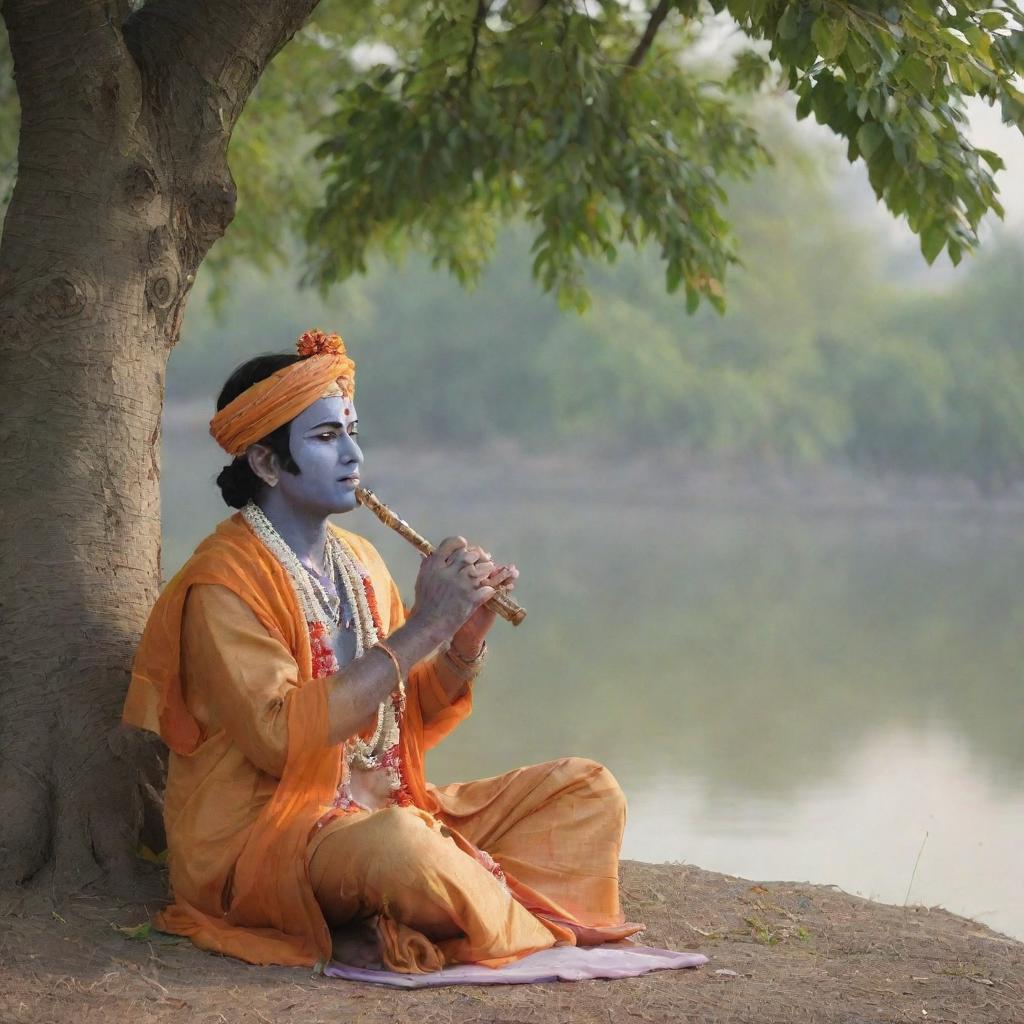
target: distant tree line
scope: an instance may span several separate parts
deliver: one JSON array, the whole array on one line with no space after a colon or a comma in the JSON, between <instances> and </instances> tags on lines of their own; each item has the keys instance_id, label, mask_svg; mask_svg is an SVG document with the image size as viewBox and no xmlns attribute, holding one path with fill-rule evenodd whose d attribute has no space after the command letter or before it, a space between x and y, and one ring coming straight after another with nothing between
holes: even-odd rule
<instances>
[{"instance_id":1,"label":"distant tree line","mask_svg":"<svg viewBox=\"0 0 1024 1024\"><path fill-rule=\"evenodd\" d=\"M591 308L584 316L564 312L530 280L527 232L507 230L474 292L413 254L400 266L376 263L367 275L338 286L325 298L243 267L217 279L218 306L201 300L213 287L200 278L180 344L170 361L169 400L214 395L214 383L253 353L285 348L299 331L313 325L340 331L359 363L358 397L365 436L390 442L461 444L507 435L532 446L567 439L641 446L682 445L701 455L801 462L844 461L875 471L967 476L986 492L997 492L1024 478L1024 330L1019 312L1024 286L1024 246L1004 231L953 272L941 289L915 282L906 262L922 266L914 253L902 256L864 223L869 200L839 193L827 159L791 147L775 168L732 190L731 213L740 238L745 266L733 273L725 316L705 308L689 316L678 297L666 295L657 253L643 253L589 269Z\"/></svg>"}]
</instances>

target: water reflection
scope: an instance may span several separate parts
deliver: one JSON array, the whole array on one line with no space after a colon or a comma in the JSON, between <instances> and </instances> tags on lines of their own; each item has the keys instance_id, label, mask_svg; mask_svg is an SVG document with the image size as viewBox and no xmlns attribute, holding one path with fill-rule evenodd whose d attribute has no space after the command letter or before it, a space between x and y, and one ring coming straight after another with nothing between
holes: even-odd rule
<instances>
[{"instance_id":1,"label":"water reflection","mask_svg":"<svg viewBox=\"0 0 1024 1024\"><path fill-rule=\"evenodd\" d=\"M1009 853L1024 840L1024 748L1019 739L1024 638L1024 532L1013 518L964 513L959 506L824 508L704 495L655 466L634 466L608 477L605 467L512 452L413 458L370 448L367 480L427 537L463 532L519 565L528 621L516 631L499 623L472 719L430 757L432 781L492 775L516 765L571 753L594 757L610 765L631 798L626 854L646 859L684 860L753 877L808 878L901 903L924 832L930 833L910 897L970 914L1024 936L1024 897L1010 872ZM164 465L165 570L172 572L226 511L212 482L223 461L200 420L168 420ZM355 512L339 521L376 542L409 597L418 555L366 513Z\"/></svg>"},{"instance_id":2,"label":"water reflection","mask_svg":"<svg viewBox=\"0 0 1024 1024\"><path fill-rule=\"evenodd\" d=\"M836 885L860 895L897 904L908 902L940 906L977 919L1002 932L1024 937L1024 914L1018 881L1020 841L1024 835L1024 794L1009 795L985 782L962 743L952 735L933 730L921 734L894 730L873 735L836 776L810 783L796 801L734 797L713 799L692 779L666 780L634 792L623 854L652 861L680 860L747 877L782 880L807 880Z\"/></svg>"}]
</instances>

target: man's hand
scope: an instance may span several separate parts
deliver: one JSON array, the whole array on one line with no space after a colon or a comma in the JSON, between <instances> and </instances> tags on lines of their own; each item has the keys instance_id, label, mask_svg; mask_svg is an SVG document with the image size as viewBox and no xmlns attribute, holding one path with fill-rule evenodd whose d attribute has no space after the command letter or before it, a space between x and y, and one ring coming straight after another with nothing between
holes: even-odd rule
<instances>
[{"instance_id":1,"label":"man's hand","mask_svg":"<svg viewBox=\"0 0 1024 1024\"><path fill-rule=\"evenodd\" d=\"M464 660L472 660L479 655L484 639L496 620L498 614L484 604L475 610L452 638L452 646L457 654ZM486 585L497 591L499 587L506 593L512 590L519 575L519 571L515 565L503 566L497 565L485 581Z\"/></svg>"},{"instance_id":2,"label":"man's hand","mask_svg":"<svg viewBox=\"0 0 1024 1024\"><path fill-rule=\"evenodd\" d=\"M496 592L489 581L496 568L488 555L478 545L471 545L462 537L447 538L422 562L416 583L416 598L409 619L431 633L439 644L451 640L456 632L460 630Z\"/></svg>"}]
</instances>

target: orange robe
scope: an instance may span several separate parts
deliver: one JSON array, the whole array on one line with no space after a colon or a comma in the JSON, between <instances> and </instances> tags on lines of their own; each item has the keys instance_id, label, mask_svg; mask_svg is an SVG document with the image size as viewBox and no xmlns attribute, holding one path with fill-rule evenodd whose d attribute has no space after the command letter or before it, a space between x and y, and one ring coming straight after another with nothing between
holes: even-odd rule
<instances>
[{"instance_id":1,"label":"orange robe","mask_svg":"<svg viewBox=\"0 0 1024 1024\"><path fill-rule=\"evenodd\" d=\"M404 776L415 806L346 813L316 827L335 795L342 769L341 747L329 744L325 679L312 680L309 635L285 570L236 514L221 523L159 595L140 644L124 709L124 721L159 732L171 749L165 806L173 903L156 920L160 928L190 937L199 946L252 962L309 965L330 959L330 926L369 913L379 913L384 961L395 971L434 970L446 962L479 962L496 966L558 942L607 942L636 932L640 926L624 923L618 903L617 859L626 812L620 788L604 767L577 757L517 770L495 778L434 788L423 777L423 755L471 712L472 689L449 704L443 658L422 660L409 675L400 744ZM405 615L398 591L378 553L367 541L330 524L369 572L387 634L402 625ZM482 865L488 852L504 873L504 882Z\"/></svg>"}]
</instances>

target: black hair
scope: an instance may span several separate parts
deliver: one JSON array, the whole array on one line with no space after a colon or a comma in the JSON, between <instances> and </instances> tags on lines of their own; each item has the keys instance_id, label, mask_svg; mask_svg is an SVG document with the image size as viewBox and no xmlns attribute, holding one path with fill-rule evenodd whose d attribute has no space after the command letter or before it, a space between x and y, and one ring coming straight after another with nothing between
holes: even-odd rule
<instances>
[{"instance_id":1,"label":"black hair","mask_svg":"<svg viewBox=\"0 0 1024 1024\"><path fill-rule=\"evenodd\" d=\"M221 410L235 398L254 384L276 372L305 358L296 354L269 354L253 358L236 368L225 383L217 399L217 411ZM216 480L226 504L234 508L241 508L256 497L265 484L250 467L246 454L234 457L233 462L221 471ZM291 454L289 442L291 420L277 428L257 442L270 448L278 457L284 470L295 475L301 473Z\"/></svg>"}]
</instances>

